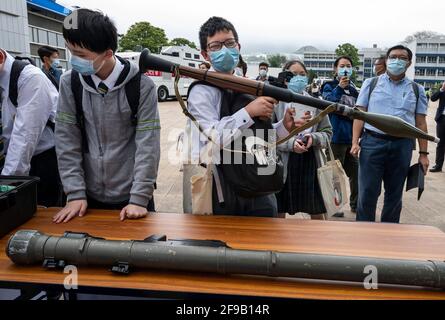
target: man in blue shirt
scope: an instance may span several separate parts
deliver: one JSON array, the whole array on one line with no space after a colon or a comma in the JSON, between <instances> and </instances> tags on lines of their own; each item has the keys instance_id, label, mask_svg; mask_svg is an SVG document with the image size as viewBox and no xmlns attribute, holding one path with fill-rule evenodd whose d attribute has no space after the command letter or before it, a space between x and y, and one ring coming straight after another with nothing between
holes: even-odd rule
<instances>
[{"instance_id":1,"label":"man in blue shirt","mask_svg":"<svg viewBox=\"0 0 445 320\"><path fill-rule=\"evenodd\" d=\"M40 58L42 62L42 70L45 74L50 80L57 89L59 89L60 78L62 74L62 70L60 68L59 70L60 64L59 54L58 50L49 46L43 46L38 49L38 53Z\"/></svg>"},{"instance_id":2,"label":"man in blue shirt","mask_svg":"<svg viewBox=\"0 0 445 320\"><path fill-rule=\"evenodd\" d=\"M399 223L402 207L402 199L404 186L410 166L415 142L410 139L393 137L386 134L368 124L354 120L352 155L359 157L359 196L357 221L375 221L377 201L381 193L382 181L385 189L385 197L382 215L382 222L393 223ZM401 45L391 48L387 53L387 72L377 78L378 80L369 79L365 81L356 105L363 110L373 113L391 115L402 119L422 130L427 132L427 124L426 119L428 103L424 88L406 77L406 70L411 66L413 55L410 49ZM426 140L419 140L420 153L419 162L426 173L429 167L428 150L428 144Z\"/></svg>"}]
</instances>

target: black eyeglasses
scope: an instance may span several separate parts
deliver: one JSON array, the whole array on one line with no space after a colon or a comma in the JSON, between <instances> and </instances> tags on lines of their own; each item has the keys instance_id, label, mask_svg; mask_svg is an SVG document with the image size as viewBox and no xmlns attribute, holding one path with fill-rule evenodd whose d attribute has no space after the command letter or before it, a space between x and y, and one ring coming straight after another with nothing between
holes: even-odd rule
<instances>
[{"instance_id":1,"label":"black eyeglasses","mask_svg":"<svg viewBox=\"0 0 445 320\"><path fill-rule=\"evenodd\" d=\"M207 48L211 51L218 51L222 49L223 45L227 48L235 48L238 44L238 42L233 38L229 39L228 39L222 42L218 41L215 41L208 44Z\"/></svg>"}]
</instances>

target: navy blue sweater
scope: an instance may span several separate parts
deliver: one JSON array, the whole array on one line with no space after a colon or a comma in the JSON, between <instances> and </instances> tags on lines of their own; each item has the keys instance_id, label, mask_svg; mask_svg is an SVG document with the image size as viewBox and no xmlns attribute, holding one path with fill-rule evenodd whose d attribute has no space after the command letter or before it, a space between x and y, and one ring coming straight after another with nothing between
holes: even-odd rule
<instances>
[{"instance_id":1,"label":"navy blue sweater","mask_svg":"<svg viewBox=\"0 0 445 320\"><path fill-rule=\"evenodd\" d=\"M352 144L352 139L353 121L346 117L336 114L330 114L330 119L333 129L333 134L332 143L337 144ZM333 80L333 81L325 83L322 90L322 95L324 100L337 103L341 101L344 95L353 97L356 99L358 98L359 94L356 88L351 85L344 89L339 86L339 80Z\"/></svg>"}]
</instances>

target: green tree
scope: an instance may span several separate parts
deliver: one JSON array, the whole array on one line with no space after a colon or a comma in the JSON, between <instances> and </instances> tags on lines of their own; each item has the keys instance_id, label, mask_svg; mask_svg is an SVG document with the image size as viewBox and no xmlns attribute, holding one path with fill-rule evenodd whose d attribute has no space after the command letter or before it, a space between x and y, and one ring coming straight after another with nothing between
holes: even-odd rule
<instances>
[{"instance_id":1,"label":"green tree","mask_svg":"<svg viewBox=\"0 0 445 320\"><path fill-rule=\"evenodd\" d=\"M336 50L336 55L339 56L348 56L352 59L353 63L353 67L356 67L360 65L360 62L358 50L355 46L349 43L344 43L346 44L339 45L337 49Z\"/></svg>"},{"instance_id":2,"label":"green tree","mask_svg":"<svg viewBox=\"0 0 445 320\"><path fill-rule=\"evenodd\" d=\"M286 62L286 57L279 54L274 54L276 55L269 55L267 58L269 65L272 68L282 68L283 66Z\"/></svg>"},{"instance_id":3,"label":"green tree","mask_svg":"<svg viewBox=\"0 0 445 320\"><path fill-rule=\"evenodd\" d=\"M138 22L131 26L126 34L121 38L120 42L120 46L122 50L135 50L140 47L144 48L148 48L151 52L158 53L161 47L168 45L168 40L164 30L160 28L153 26L148 22Z\"/></svg>"},{"instance_id":4,"label":"green tree","mask_svg":"<svg viewBox=\"0 0 445 320\"><path fill-rule=\"evenodd\" d=\"M186 45L192 48L198 49L195 43L184 38L173 38L169 43L170 46L184 46Z\"/></svg>"}]
</instances>

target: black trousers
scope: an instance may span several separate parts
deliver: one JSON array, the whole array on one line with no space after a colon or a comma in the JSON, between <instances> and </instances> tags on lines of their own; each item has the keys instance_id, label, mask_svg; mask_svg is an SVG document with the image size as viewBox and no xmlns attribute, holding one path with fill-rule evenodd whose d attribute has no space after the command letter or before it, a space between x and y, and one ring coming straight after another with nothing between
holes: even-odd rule
<instances>
[{"instance_id":1,"label":"black trousers","mask_svg":"<svg viewBox=\"0 0 445 320\"><path fill-rule=\"evenodd\" d=\"M55 148L52 148L32 158L31 163L30 176L41 178L38 187L38 205L48 207L63 207L65 203L62 184L59 175L57 159Z\"/></svg>"},{"instance_id":2,"label":"black trousers","mask_svg":"<svg viewBox=\"0 0 445 320\"><path fill-rule=\"evenodd\" d=\"M437 135L440 140L441 140L437 147L436 154L436 166L440 168L443 168L445 153L445 115L442 115L437 122Z\"/></svg>"},{"instance_id":3,"label":"black trousers","mask_svg":"<svg viewBox=\"0 0 445 320\"><path fill-rule=\"evenodd\" d=\"M96 200L90 197L89 196L87 200L88 204L88 208L90 209L107 210L121 210L127 206L129 205L129 200L125 201L121 203L109 204L111 203L104 203ZM152 198L147 207L148 212L155 212L155 207L154 198Z\"/></svg>"}]
</instances>

